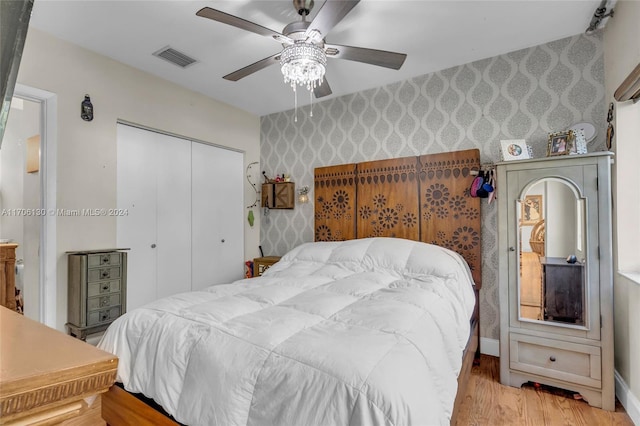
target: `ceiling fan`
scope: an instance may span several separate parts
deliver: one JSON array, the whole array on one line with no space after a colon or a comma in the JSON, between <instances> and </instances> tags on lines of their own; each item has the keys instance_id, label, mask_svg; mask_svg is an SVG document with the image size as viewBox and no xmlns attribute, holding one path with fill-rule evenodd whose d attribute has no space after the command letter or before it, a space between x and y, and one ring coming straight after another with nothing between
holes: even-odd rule
<instances>
[{"instance_id":1,"label":"ceiling fan","mask_svg":"<svg viewBox=\"0 0 640 426\"><path fill-rule=\"evenodd\" d=\"M290 82L295 91L295 84L306 85L308 90L312 90L317 98L330 95L332 91L324 76L326 59L333 58L355 61L399 70L408 55L394 52L326 43L325 38L331 29L343 19L360 0L347 1L343 0L326 0L311 23L306 19L314 5L314 0L293 0L294 6L302 20L292 22L285 26L281 33L221 11L207 7L200 9L196 15L226 24L264 36L269 37L282 44L282 51L254 63L222 77L233 82L269 66L280 62L286 82Z\"/></svg>"}]
</instances>

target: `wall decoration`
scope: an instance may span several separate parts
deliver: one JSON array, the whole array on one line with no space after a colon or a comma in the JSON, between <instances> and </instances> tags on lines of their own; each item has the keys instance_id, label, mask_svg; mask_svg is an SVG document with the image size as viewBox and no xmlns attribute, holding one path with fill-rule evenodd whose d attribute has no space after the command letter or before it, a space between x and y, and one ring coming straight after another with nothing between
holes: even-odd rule
<instances>
[{"instance_id":1,"label":"wall decoration","mask_svg":"<svg viewBox=\"0 0 640 426\"><path fill-rule=\"evenodd\" d=\"M524 202L521 205L521 210L520 223L523 225L534 225L543 219L543 204L542 195L526 195Z\"/></svg>"},{"instance_id":2,"label":"wall decoration","mask_svg":"<svg viewBox=\"0 0 640 426\"><path fill-rule=\"evenodd\" d=\"M517 140L500 140L502 159L505 161L526 159L530 159L529 150L526 143L524 139Z\"/></svg>"},{"instance_id":3,"label":"wall decoration","mask_svg":"<svg viewBox=\"0 0 640 426\"><path fill-rule=\"evenodd\" d=\"M38 173L40 166L40 135L35 135L26 139L26 173Z\"/></svg>"},{"instance_id":4,"label":"wall decoration","mask_svg":"<svg viewBox=\"0 0 640 426\"><path fill-rule=\"evenodd\" d=\"M94 112L93 105L88 94L84 96L84 99L81 103L81 118L86 121L92 121L94 117Z\"/></svg>"},{"instance_id":5,"label":"wall decoration","mask_svg":"<svg viewBox=\"0 0 640 426\"><path fill-rule=\"evenodd\" d=\"M571 146L570 155L583 154L587 154L587 140L583 129L572 129L574 133L574 142Z\"/></svg>"},{"instance_id":6,"label":"wall decoration","mask_svg":"<svg viewBox=\"0 0 640 426\"><path fill-rule=\"evenodd\" d=\"M569 128L575 131L582 130L585 138L586 143L590 143L596 140L597 132L596 127L591 123L584 122L582 123L576 123Z\"/></svg>"},{"instance_id":7,"label":"wall decoration","mask_svg":"<svg viewBox=\"0 0 640 426\"><path fill-rule=\"evenodd\" d=\"M552 156L567 155L574 149L573 147L575 136L573 130L567 130L569 131L559 132L549 134L547 152L547 156Z\"/></svg>"}]
</instances>

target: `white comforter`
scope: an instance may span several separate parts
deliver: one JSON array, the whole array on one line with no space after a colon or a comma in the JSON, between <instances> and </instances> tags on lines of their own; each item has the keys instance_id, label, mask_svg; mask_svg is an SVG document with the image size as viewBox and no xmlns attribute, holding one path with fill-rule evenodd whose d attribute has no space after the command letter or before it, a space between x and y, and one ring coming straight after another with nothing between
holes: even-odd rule
<instances>
[{"instance_id":1,"label":"white comforter","mask_svg":"<svg viewBox=\"0 0 640 426\"><path fill-rule=\"evenodd\" d=\"M469 336L469 321L474 305L471 276L465 262L456 253L433 245L392 238L375 238L341 242L307 243L291 251L261 277L168 297L127 313L111 325L98 346L119 356L118 379L129 392L140 392L154 399L179 421L189 425L297 425L423 425L448 424L456 392L462 352Z\"/></svg>"}]
</instances>

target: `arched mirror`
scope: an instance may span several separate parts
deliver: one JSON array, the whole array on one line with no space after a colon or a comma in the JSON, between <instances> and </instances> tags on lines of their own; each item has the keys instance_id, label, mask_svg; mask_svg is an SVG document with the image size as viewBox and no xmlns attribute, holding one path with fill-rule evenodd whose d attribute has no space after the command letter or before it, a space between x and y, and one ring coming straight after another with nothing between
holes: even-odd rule
<instances>
[{"instance_id":1,"label":"arched mirror","mask_svg":"<svg viewBox=\"0 0 640 426\"><path fill-rule=\"evenodd\" d=\"M586 239L585 202L576 186L570 181L558 178L551 177L537 180L526 187L517 203L519 242L519 320L541 321L570 326L585 327L585 319L588 318L586 298Z\"/></svg>"}]
</instances>

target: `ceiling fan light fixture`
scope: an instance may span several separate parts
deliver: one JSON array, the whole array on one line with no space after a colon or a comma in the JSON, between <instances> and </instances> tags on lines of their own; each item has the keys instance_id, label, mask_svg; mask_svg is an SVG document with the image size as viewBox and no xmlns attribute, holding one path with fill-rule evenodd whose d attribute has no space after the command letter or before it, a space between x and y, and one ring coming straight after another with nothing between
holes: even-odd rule
<instances>
[{"instance_id":1,"label":"ceiling fan light fixture","mask_svg":"<svg viewBox=\"0 0 640 426\"><path fill-rule=\"evenodd\" d=\"M310 91L322 83L326 69L326 56L324 49L314 44L300 41L285 47L281 54L281 70L284 77L284 82L290 84L293 90L296 91L296 85L304 86Z\"/></svg>"}]
</instances>

